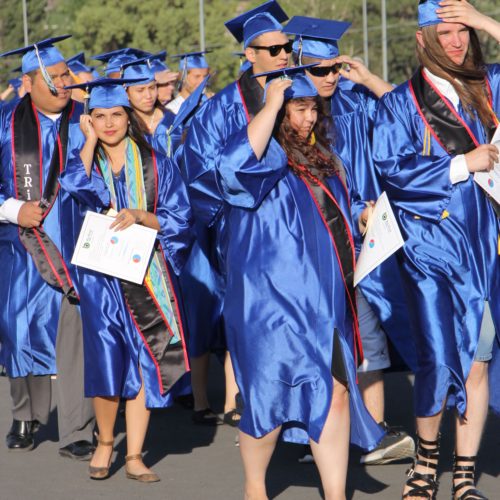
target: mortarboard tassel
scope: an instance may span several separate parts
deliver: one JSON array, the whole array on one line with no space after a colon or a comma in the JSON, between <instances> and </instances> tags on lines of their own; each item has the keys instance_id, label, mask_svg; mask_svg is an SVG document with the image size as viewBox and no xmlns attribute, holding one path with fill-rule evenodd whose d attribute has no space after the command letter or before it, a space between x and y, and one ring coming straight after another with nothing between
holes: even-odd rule
<instances>
[{"instance_id":1,"label":"mortarboard tassel","mask_svg":"<svg viewBox=\"0 0 500 500\"><path fill-rule=\"evenodd\" d=\"M55 96L58 92L51 78L46 69L46 68L41 59L37 45L35 43L34 47L37 59L39 63L40 68L42 75L43 78L49 88L50 92Z\"/></svg>"}]
</instances>

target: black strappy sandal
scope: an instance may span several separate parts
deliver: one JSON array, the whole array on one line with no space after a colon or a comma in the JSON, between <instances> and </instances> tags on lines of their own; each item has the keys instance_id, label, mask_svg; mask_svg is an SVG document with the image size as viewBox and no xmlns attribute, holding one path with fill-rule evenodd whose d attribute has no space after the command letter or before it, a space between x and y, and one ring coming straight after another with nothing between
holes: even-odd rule
<instances>
[{"instance_id":1,"label":"black strappy sandal","mask_svg":"<svg viewBox=\"0 0 500 500\"><path fill-rule=\"evenodd\" d=\"M458 456L454 455L453 476L452 500L489 500L480 491L475 488L475 468L476 456ZM467 488L461 495L457 496L458 492L464 488ZM459 462L465 462L473 465L460 465ZM454 480L458 480L462 479L464 480L456 484Z\"/></svg>"},{"instance_id":2,"label":"black strappy sandal","mask_svg":"<svg viewBox=\"0 0 500 500\"><path fill-rule=\"evenodd\" d=\"M435 500L438 491L437 470L437 462L439 458L439 435L436 441L427 441L417 436L417 452L412 466L407 472L408 477L406 484L410 489L407 493L402 496L402 499L413 497L422 498L430 500ZM417 465L433 469L434 473L423 474L415 471ZM436 460L436 463L428 461L430 460ZM426 445L425 449L422 445Z\"/></svg>"}]
</instances>

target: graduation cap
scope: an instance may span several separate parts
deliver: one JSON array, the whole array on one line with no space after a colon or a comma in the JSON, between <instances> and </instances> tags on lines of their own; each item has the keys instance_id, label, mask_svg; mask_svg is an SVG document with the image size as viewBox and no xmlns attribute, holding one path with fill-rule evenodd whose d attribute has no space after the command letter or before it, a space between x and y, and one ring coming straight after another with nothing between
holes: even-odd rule
<instances>
[{"instance_id":1,"label":"graduation cap","mask_svg":"<svg viewBox=\"0 0 500 500\"><path fill-rule=\"evenodd\" d=\"M79 89L83 90L90 96L86 107L90 110L97 108L110 108L118 106L131 107L124 84L137 83L142 79L130 79L124 78L120 79L114 78L100 78L90 82L66 86L65 89Z\"/></svg>"},{"instance_id":2,"label":"graduation cap","mask_svg":"<svg viewBox=\"0 0 500 500\"><path fill-rule=\"evenodd\" d=\"M128 79L138 79L142 81L138 82L126 84L125 87L127 87L139 84L147 84L155 81L154 73L150 67L148 63L148 59L147 57L128 62L124 64L121 69L123 78Z\"/></svg>"},{"instance_id":3,"label":"graduation cap","mask_svg":"<svg viewBox=\"0 0 500 500\"><path fill-rule=\"evenodd\" d=\"M282 25L280 24L288 19L287 15L276 0L268 0L267 2L226 22L225 26L239 43L244 43L245 50L251 42L258 36L267 32L282 31Z\"/></svg>"},{"instance_id":4,"label":"graduation cap","mask_svg":"<svg viewBox=\"0 0 500 500\"><path fill-rule=\"evenodd\" d=\"M204 56L203 55L212 51L204 50L206 51L193 52L177 54L170 57L179 59L179 68L184 72L193 69L208 69L209 66Z\"/></svg>"},{"instance_id":5,"label":"graduation cap","mask_svg":"<svg viewBox=\"0 0 500 500\"><path fill-rule=\"evenodd\" d=\"M28 46L3 53L0 57L4 57L12 55L23 55L21 70L23 74L40 69L42 75L52 94L57 96L57 89L49 75L46 68L65 61L63 56L54 44L71 37L71 35L63 35L61 36L49 38Z\"/></svg>"},{"instance_id":6,"label":"graduation cap","mask_svg":"<svg viewBox=\"0 0 500 500\"><path fill-rule=\"evenodd\" d=\"M424 27L442 23L442 19L437 16L436 10L442 7L439 5L441 0L420 0L418 7L418 24L420 28Z\"/></svg>"},{"instance_id":7,"label":"graduation cap","mask_svg":"<svg viewBox=\"0 0 500 500\"><path fill-rule=\"evenodd\" d=\"M21 78L16 78L8 80L8 82L14 89L17 92L20 87L21 87L22 83L22 82Z\"/></svg>"},{"instance_id":8,"label":"graduation cap","mask_svg":"<svg viewBox=\"0 0 500 500\"><path fill-rule=\"evenodd\" d=\"M106 77L113 73L121 71L123 64L134 60L152 55L151 53L139 49L131 48L124 48L120 49L90 57L93 59L98 60L106 64L105 73Z\"/></svg>"},{"instance_id":9,"label":"graduation cap","mask_svg":"<svg viewBox=\"0 0 500 500\"><path fill-rule=\"evenodd\" d=\"M328 20L303 16L294 16L283 30L286 33L296 36L293 46L294 53L298 55L300 65L302 56L305 56L322 59L333 59L339 55L338 42L351 25L351 23L332 20Z\"/></svg>"},{"instance_id":10,"label":"graduation cap","mask_svg":"<svg viewBox=\"0 0 500 500\"><path fill-rule=\"evenodd\" d=\"M232 54L235 56L239 57L239 60L240 64L239 69L240 73L244 73L252 67L252 63L248 60L246 59L245 54L244 52L233 52Z\"/></svg>"},{"instance_id":11,"label":"graduation cap","mask_svg":"<svg viewBox=\"0 0 500 500\"><path fill-rule=\"evenodd\" d=\"M73 57L66 59L67 67L76 75L82 72L92 73L95 67L86 65L85 55L84 52L80 52Z\"/></svg>"},{"instance_id":12,"label":"graduation cap","mask_svg":"<svg viewBox=\"0 0 500 500\"><path fill-rule=\"evenodd\" d=\"M162 71L170 69L165 62L167 56L167 52L168 51L164 50L159 52L148 57L144 58L146 63L153 73L161 72Z\"/></svg>"},{"instance_id":13,"label":"graduation cap","mask_svg":"<svg viewBox=\"0 0 500 500\"><path fill-rule=\"evenodd\" d=\"M267 87L271 81L277 78L288 79L292 80L292 85L284 91L285 100L309 97L314 97L318 95L317 89L305 73L305 70L318 65L318 63L313 63L315 64L301 65L302 66L289 67L253 75L253 78L256 78L266 76L266 85L265 89L267 90ZM266 92L264 94L264 99L265 101Z\"/></svg>"}]
</instances>

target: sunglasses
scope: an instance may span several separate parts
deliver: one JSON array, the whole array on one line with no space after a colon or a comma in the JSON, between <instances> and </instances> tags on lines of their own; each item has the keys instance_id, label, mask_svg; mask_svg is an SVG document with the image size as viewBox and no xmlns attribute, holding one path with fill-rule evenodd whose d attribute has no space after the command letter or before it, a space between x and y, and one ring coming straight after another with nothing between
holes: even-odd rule
<instances>
[{"instance_id":1,"label":"sunglasses","mask_svg":"<svg viewBox=\"0 0 500 500\"><path fill-rule=\"evenodd\" d=\"M306 70L312 75L316 77L326 77L331 73L335 75L340 72L343 66L343 63L337 63L330 66L321 66L311 67Z\"/></svg>"},{"instance_id":2,"label":"sunglasses","mask_svg":"<svg viewBox=\"0 0 500 500\"><path fill-rule=\"evenodd\" d=\"M280 54L282 50L284 50L286 54L290 54L292 51L293 43L292 39L285 44L266 46L248 46L251 48L270 51L269 52L269 53L271 57L275 57L279 55Z\"/></svg>"}]
</instances>

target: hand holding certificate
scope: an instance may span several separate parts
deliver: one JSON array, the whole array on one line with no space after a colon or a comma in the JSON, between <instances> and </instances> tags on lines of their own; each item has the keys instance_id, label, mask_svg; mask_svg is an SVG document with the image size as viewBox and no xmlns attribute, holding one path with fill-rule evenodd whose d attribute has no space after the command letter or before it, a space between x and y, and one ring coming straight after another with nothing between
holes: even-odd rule
<instances>
[{"instance_id":1,"label":"hand holding certificate","mask_svg":"<svg viewBox=\"0 0 500 500\"><path fill-rule=\"evenodd\" d=\"M142 284L156 239L157 231L141 225L134 224L121 231L115 231L111 226L117 220L113 217L88 211L86 215L81 229L71 263L83 267L138 284Z\"/></svg>"},{"instance_id":2,"label":"hand holding certificate","mask_svg":"<svg viewBox=\"0 0 500 500\"><path fill-rule=\"evenodd\" d=\"M374 269L405 244L401 234L395 217L391 207L386 193L384 191L377 201L368 222L362 248L357 261L354 277L354 287Z\"/></svg>"},{"instance_id":3,"label":"hand holding certificate","mask_svg":"<svg viewBox=\"0 0 500 500\"><path fill-rule=\"evenodd\" d=\"M488 172L476 172L474 175L474 181L480 185L484 191L494 199L498 203L500 203L500 163L496 163L493 169ZM496 131L491 142L500 152L500 125Z\"/></svg>"}]
</instances>

